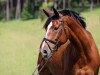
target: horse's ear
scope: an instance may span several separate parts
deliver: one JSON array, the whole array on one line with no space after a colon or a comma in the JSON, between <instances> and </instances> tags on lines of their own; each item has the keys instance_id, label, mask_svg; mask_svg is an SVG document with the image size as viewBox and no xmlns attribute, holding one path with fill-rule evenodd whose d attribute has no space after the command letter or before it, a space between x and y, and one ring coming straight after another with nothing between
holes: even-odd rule
<instances>
[{"instance_id":1,"label":"horse's ear","mask_svg":"<svg viewBox=\"0 0 100 75\"><path fill-rule=\"evenodd\" d=\"M43 11L47 17L50 17L50 13L49 13L43 9Z\"/></svg>"},{"instance_id":2,"label":"horse's ear","mask_svg":"<svg viewBox=\"0 0 100 75\"><path fill-rule=\"evenodd\" d=\"M58 11L54 8L53 9L54 13L58 18L59 16L59 15Z\"/></svg>"}]
</instances>

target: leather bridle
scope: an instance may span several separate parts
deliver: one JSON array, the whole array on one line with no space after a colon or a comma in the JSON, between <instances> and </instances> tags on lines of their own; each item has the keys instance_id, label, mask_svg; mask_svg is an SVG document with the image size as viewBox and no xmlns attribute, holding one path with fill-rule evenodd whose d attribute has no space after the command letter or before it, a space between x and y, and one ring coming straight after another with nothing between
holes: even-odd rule
<instances>
[{"instance_id":1,"label":"leather bridle","mask_svg":"<svg viewBox=\"0 0 100 75\"><path fill-rule=\"evenodd\" d=\"M60 30L56 39L55 40L55 41L52 40L47 38L43 38L43 41L42 42L46 41L45 42L50 50L52 51L50 52L54 52L57 51L58 48L63 44L65 43L61 42L59 41L61 40L59 40L62 34L62 29L64 29L64 32L66 36L66 40L68 36L67 35L64 25L64 17L62 15L62 23L60 27L59 26ZM49 42L55 45L56 46L52 49L49 44L48 42Z\"/></svg>"}]
</instances>

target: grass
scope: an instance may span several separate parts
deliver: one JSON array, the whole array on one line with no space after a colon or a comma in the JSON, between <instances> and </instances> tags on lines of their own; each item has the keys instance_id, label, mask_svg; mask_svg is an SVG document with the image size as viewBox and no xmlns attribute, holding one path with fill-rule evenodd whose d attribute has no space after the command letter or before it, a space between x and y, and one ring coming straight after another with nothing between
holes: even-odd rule
<instances>
[{"instance_id":1,"label":"grass","mask_svg":"<svg viewBox=\"0 0 100 75\"><path fill-rule=\"evenodd\" d=\"M31 75L34 68L35 67L38 54L38 50L40 42L42 38L41 37L43 33L41 21L40 23L40 20L23 21L19 21L19 20L17 21L6 22L4 23L5 22L0 22L0 75Z\"/></svg>"},{"instance_id":2,"label":"grass","mask_svg":"<svg viewBox=\"0 0 100 75\"><path fill-rule=\"evenodd\" d=\"M23 21L17 20L6 22L0 22L0 75L31 75L33 71L36 66L37 59L38 55L39 47L40 44L44 34L44 29L43 31L42 27L44 23L45 22L41 22L40 19L34 19L36 20ZM96 42L98 48L100 51L100 17L99 12L100 14L100 8L97 9L96 8L94 12L85 12L80 14L86 18L87 26L87 30L89 30L92 34Z\"/></svg>"}]
</instances>

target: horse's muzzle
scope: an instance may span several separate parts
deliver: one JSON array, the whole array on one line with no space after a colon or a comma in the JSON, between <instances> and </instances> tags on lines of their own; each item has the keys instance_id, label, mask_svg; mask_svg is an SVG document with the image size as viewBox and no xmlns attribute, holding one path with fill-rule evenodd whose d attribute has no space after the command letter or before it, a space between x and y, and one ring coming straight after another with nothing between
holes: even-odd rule
<instances>
[{"instance_id":1,"label":"horse's muzzle","mask_svg":"<svg viewBox=\"0 0 100 75\"><path fill-rule=\"evenodd\" d=\"M43 50L42 54L44 58L47 58L48 54L47 56L47 51L45 50Z\"/></svg>"}]
</instances>

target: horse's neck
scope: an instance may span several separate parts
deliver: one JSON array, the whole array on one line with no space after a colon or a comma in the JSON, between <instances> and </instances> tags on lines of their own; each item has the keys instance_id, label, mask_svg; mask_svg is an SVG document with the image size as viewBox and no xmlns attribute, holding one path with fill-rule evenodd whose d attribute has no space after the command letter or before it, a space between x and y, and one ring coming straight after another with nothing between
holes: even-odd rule
<instances>
[{"instance_id":1,"label":"horse's neck","mask_svg":"<svg viewBox=\"0 0 100 75\"><path fill-rule=\"evenodd\" d=\"M67 47L63 49L65 49L63 52L63 54L64 58L63 56L64 62L63 60L64 67L63 65L64 69L64 73L66 74L67 73L69 75L73 75L69 73L72 73L69 71L72 71L73 67L77 62L80 57L80 54L79 53L72 43L69 41L68 45L67 43L64 45L62 46Z\"/></svg>"},{"instance_id":2,"label":"horse's neck","mask_svg":"<svg viewBox=\"0 0 100 75\"><path fill-rule=\"evenodd\" d=\"M83 52L83 48L81 42L80 41L73 31L68 27L67 28L69 32L69 36L71 36L69 38L71 42L72 42L74 46L80 53L81 54L85 53Z\"/></svg>"},{"instance_id":3,"label":"horse's neck","mask_svg":"<svg viewBox=\"0 0 100 75\"><path fill-rule=\"evenodd\" d=\"M70 28L67 28L69 32L70 36L69 38L71 42L74 46L77 51L79 52L80 56L80 58L83 60L81 61L85 61L84 64L88 63L87 62L86 56L85 55L84 50L80 41L76 35L72 32Z\"/></svg>"},{"instance_id":4,"label":"horse's neck","mask_svg":"<svg viewBox=\"0 0 100 75\"><path fill-rule=\"evenodd\" d=\"M89 56L90 58L89 52L90 54L91 46L90 45L88 36L86 30L79 25L73 18L69 17L67 17L67 20L68 26L78 38L80 41L83 47L86 54L89 59L90 59Z\"/></svg>"}]
</instances>

